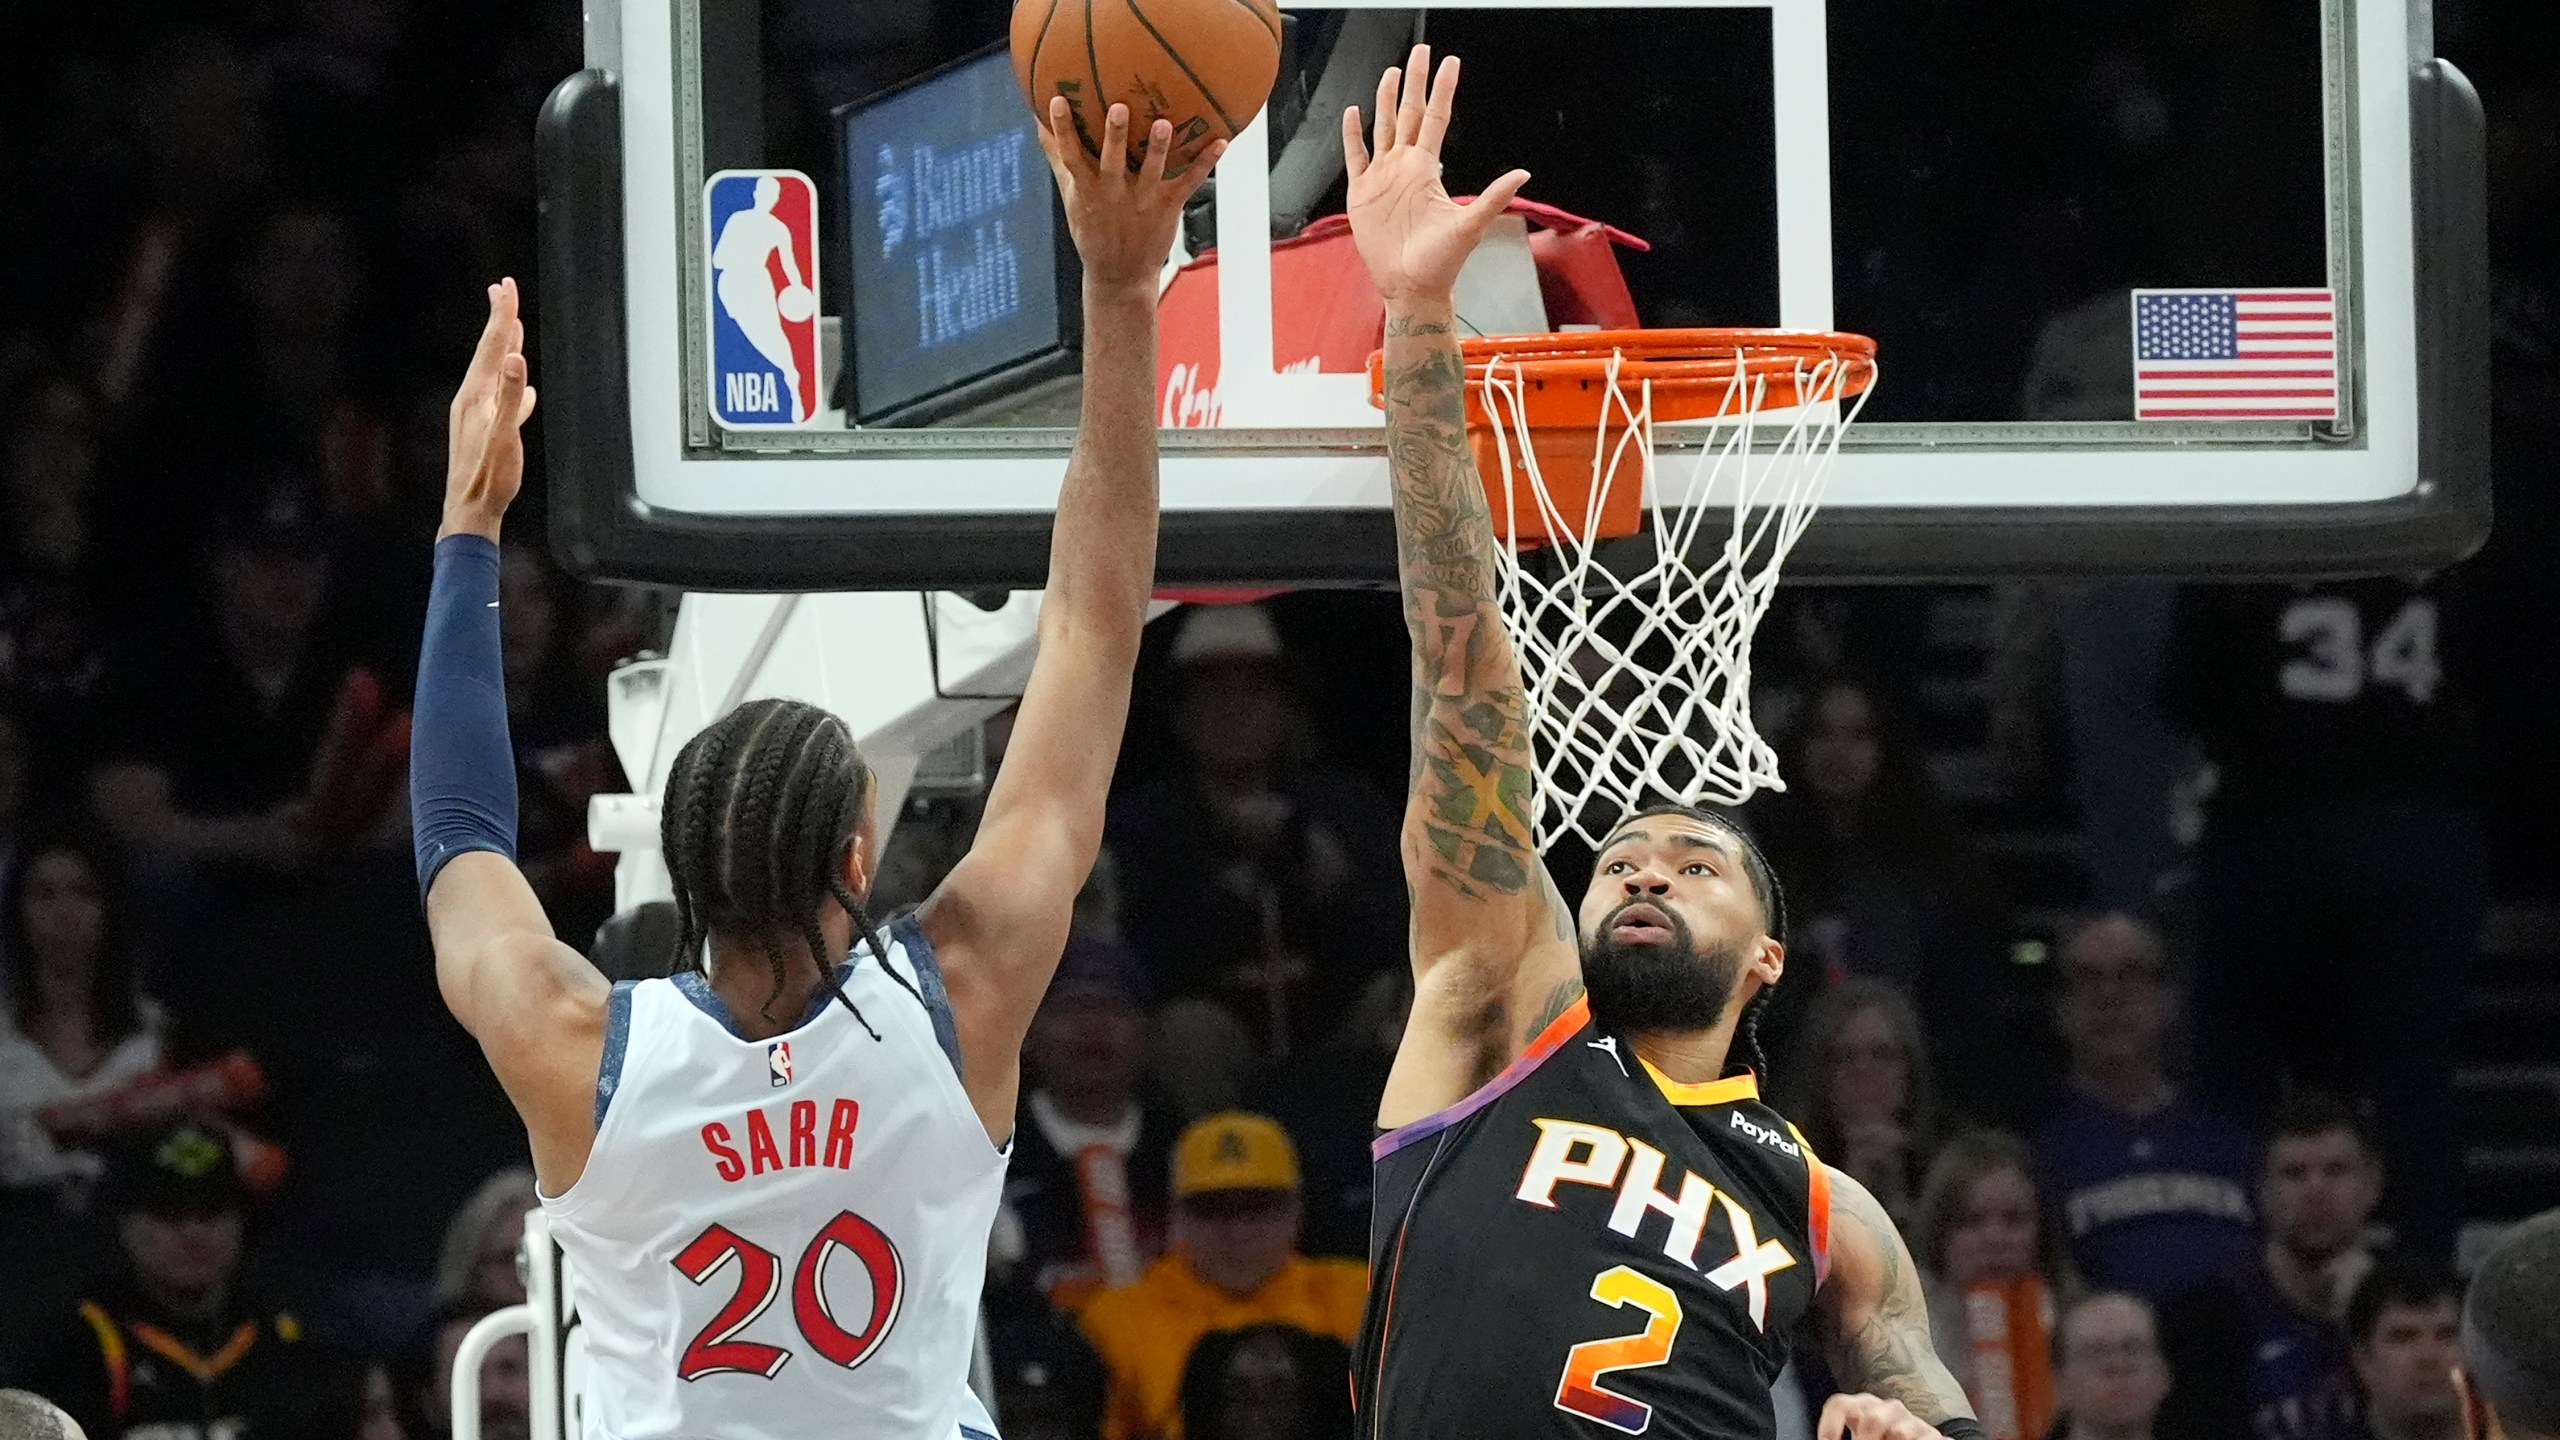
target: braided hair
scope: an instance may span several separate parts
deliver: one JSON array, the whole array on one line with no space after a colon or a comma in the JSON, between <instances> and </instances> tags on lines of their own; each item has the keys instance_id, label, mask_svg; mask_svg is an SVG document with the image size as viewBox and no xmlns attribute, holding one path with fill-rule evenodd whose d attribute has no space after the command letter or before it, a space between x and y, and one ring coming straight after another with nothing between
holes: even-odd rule
<instances>
[{"instance_id":1,"label":"braided hair","mask_svg":"<svg viewBox=\"0 0 2560 1440\"><path fill-rule=\"evenodd\" d=\"M1785 894L1774 870L1751 836L1732 818L1715 810L1689 803L1665 802L1643 808L1620 821L1618 828L1655 816L1675 815L1704 824L1734 839L1740 851L1742 864L1764 918L1764 932L1784 947L1786 940ZM1765 1083L1771 1072L1760 1036L1760 1023L1779 986L1774 983L1764 987L1743 1006L1736 1032L1751 1071Z\"/></svg>"},{"instance_id":2,"label":"braided hair","mask_svg":"<svg viewBox=\"0 0 2560 1440\"><path fill-rule=\"evenodd\" d=\"M675 891L678 931L672 968L707 972L706 944L714 933L759 940L771 967L772 989L761 1012L769 1022L787 984L786 934L804 943L828 989L876 1039L879 1035L844 992L819 919L830 898L850 917L855 931L892 978L914 994L916 987L887 963L877 928L844 878L845 860L872 795L872 776L843 720L818 707L785 698L747 702L700 732L681 749L670 770L662 806L660 843Z\"/></svg>"}]
</instances>

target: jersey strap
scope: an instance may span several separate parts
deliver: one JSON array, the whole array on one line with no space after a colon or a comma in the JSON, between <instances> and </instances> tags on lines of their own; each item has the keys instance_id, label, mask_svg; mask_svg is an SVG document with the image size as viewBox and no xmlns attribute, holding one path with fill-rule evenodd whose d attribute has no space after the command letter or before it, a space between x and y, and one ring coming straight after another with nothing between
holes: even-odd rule
<instances>
[{"instance_id":1,"label":"jersey strap","mask_svg":"<svg viewBox=\"0 0 2560 1440\"><path fill-rule=\"evenodd\" d=\"M1832 1211L1831 1187L1827 1167L1798 1127L1790 1121L1786 1126L1802 1150L1808 1168L1808 1232L1812 1254L1813 1271L1817 1289L1826 1283L1830 1265L1829 1245Z\"/></svg>"},{"instance_id":2,"label":"jersey strap","mask_svg":"<svg viewBox=\"0 0 2560 1440\"><path fill-rule=\"evenodd\" d=\"M619 1083L628 1042L633 992L637 981L623 981L613 984L608 1001L605 1035L595 1099L595 1123L600 1130Z\"/></svg>"},{"instance_id":3,"label":"jersey strap","mask_svg":"<svg viewBox=\"0 0 2560 1440\"><path fill-rule=\"evenodd\" d=\"M956 1029L956 1021L935 949L911 910L894 917L886 928L892 941L901 947L914 973L916 992L926 1007L936 1040L956 1072L965 1078Z\"/></svg>"},{"instance_id":4,"label":"jersey strap","mask_svg":"<svg viewBox=\"0 0 2560 1440\"><path fill-rule=\"evenodd\" d=\"M1382 1160L1407 1145L1437 1133L1468 1118L1522 1082L1589 1022L1587 998L1578 997L1502 1072L1459 1102L1380 1136L1372 1142L1373 1160Z\"/></svg>"}]
</instances>

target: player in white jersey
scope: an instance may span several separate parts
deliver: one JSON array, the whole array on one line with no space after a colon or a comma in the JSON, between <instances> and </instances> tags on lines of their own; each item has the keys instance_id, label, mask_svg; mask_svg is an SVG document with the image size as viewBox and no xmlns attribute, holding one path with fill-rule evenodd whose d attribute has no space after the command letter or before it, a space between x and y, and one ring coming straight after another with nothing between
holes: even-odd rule
<instances>
[{"instance_id":1,"label":"player in white jersey","mask_svg":"<svg viewBox=\"0 0 2560 1440\"><path fill-rule=\"evenodd\" d=\"M883 929L864 912L877 851L872 778L841 719L798 701L758 701L721 718L684 747L667 781L661 835L684 926L674 977L611 986L551 928L513 858L514 790L498 639L496 536L522 478L521 425L533 410L512 281L492 288L490 320L452 410L449 483L415 709L412 778L419 869L444 998L475 1037L525 1123L544 1205L572 1262L593 1365L586 1407L588 1440L738 1440L858 1435L886 1440L956 1440L993 1433L966 1385L982 1272L1015 1112L1021 1040L1062 952L1074 898L1094 863L1153 572L1157 486L1153 400L1156 285L1185 201L1216 157L1167 178L1170 126L1157 121L1133 170L1126 107L1113 106L1098 161L1043 134L1084 264L1084 418L1059 500L1037 660L974 847L923 907Z\"/></svg>"}]
</instances>

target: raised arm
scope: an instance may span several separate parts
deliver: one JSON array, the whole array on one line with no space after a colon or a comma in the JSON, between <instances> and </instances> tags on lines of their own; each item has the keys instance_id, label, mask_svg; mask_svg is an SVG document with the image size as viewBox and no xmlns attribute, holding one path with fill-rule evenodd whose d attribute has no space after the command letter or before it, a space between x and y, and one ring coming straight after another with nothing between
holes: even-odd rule
<instances>
[{"instance_id":1,"label":"raised arm","mask_svg":"<svg viewBox=\"0 0 2560 1440\"><path fill-rule=\"evenodd\" d=\"M1386 71L1376 98L1374 151L1364 140L1358 108L1345 110L1344 141L1354 238L1385 303L1384 396L1402 594L1413 654L1412 766L1401 848L1412 905L1410 956L1416 979L1416 1000L1381 1106L1379 1124L1397 1126L1456 1102L1488 1078L1579 992L1578 954L1570 912L1543 867L1532 834L1532 761L1520 664L1497 602L1490 514L1465 431L1463 362L1457 341L1453 286L1470 252L1528 177L1514 170L1464 208L1452 201L1440 179L1440 144L1449 124L1460 62L1449 57L1432 82L1428 47L1416 46L1406 68Z\"/></svg>"},{"instance_id":2,"label":"raised arm","mask_svg":"<svg viewBox=\"0 0 2560 1440\"><path fill-rule=\"evenodd\" d=\"M498 538L505 511L522 484L521 426L533 411L514 283L491 287L489 321L449 414L448 484L414 706L411 781L414 836L440 990L453 1015L473 1034L527 1127L538 1179L546 1193L559 1194L581 1174L594 1136L593 1101L609 985L578 952L559 941L514 858L516 811L515 762L507 728L498 617Z\"/></svg>"},{"instance_id":3,"label":"raised arm","mask_svg":"<svg viewBox=\"0 0 2560 1440\"><path fill-rule=\"evenodd\" d=\"M1942 1435L1958 1440L1983 1434L1960 1386L1935 1353L1930 1336L1926 1296L1918 1270L1891 1219L1863 1185L1838 1168L1828 1168L1832 1213L1829 1274L1816 1299L1815 1327L1834 1375L1846 1392L1828 1401L1817 1428L1818 1440L1920 1440Z\"/></svg>"},{"instance_id":4,"label":"raised arm","mask_svg":"<svg viewBox=\"0 0 2560 1440\"><path fill-rule=\"evenodd\" d=\"M1083 258L1084 376L1079 432L1059 499L1035 665L975 843L919 913L945 967L961 1044L965 1086L992 1134L1007 1134L1012 1124L1022 1039L1061 955L1076 897L1096 859L1154 573L1158 493L1154 391L1157 288L1185 201L1217 159L1218 146L1182 177L1162 173L1173 141L1169 122L1156 121L1139 171L1126 166L1130 112L1113 105L1098 161L1056 135L1071 133L1066 100L1059 98L1040 137L1062 189L1071 230Z\"/></svg>"}]
</instances>

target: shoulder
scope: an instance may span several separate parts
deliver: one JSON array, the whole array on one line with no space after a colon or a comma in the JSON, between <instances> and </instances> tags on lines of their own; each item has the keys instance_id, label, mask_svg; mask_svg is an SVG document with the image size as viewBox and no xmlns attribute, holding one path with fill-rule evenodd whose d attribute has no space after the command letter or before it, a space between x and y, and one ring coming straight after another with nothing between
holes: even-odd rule
<instances>
[{"instance_id":1,"label":"shoulder","mask_svg":"<svg viewBox=\"0 0 2560 1440\"><path fill-rule=\"evenodd\" d=\"M1365 1304L1369 1276L1366 1265L1360 1261L1334 1257L1301 1257L1293 1263L1298 1268L1299 1284L1329 1312L1346 1309L1355 1321Z\"/></svg>"},{"instance_id":2,"label":"shoulder","mask_svg":"<svg viewBox=\"0 0 2560 1440\"><path fill-rule=\"evenodd\" d=\"M1076 1317L1097 1349L1108 1353L1116 1341L1135 1337L1153 1328L1156 1313L1161 1309L1166 1267L1177 1262L1169 1255L1151 1263L1135 1282L1098 1291L1078 1309Z\"/></svg>"}]
</instances>

